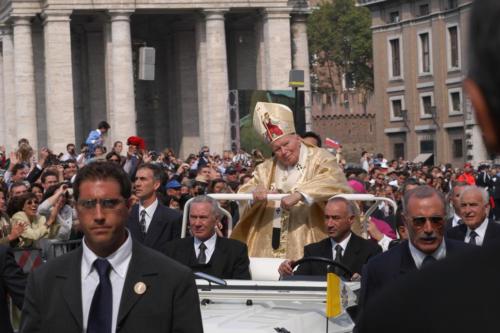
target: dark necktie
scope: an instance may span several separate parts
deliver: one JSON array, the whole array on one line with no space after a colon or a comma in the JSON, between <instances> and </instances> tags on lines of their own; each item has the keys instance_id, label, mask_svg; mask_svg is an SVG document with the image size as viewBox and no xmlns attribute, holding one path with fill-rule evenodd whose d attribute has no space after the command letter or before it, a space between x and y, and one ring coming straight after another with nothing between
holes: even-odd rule
<instances>
[{"instance_id":1,"label":"dark necktie","mask_svg":"<svg viewBox=\"0 0 500 333\"><path fill-rule=\"evenodd\" d=\"M112 287L109 275L111 267L110 263L104 259L96 259L94 262L94 266L99 276L99 284L96 289L94 294L90 308L87 327L87 333L111 333L112 319L112 302L113 298L112 293Z\"/></svg>"},{"instance_id":2,"label":"dark necktie","mask_svg":"<svg viewBox=\"0 0 500 333\"><path fill-rule=\"evenodd\" d=\"M333 260L340 263L342 260L342 250L343 250L341 246L337 244L335 247L335 252L336 252L335 256L335 260Z\"/></svg>"},{"instance_id":3,"label":"dark necktie","mask_svg":"<svg viewBox=\"0 0 500 333\"><path fill-rule=\"evenodd\" d=\"M436 261L436 260L433 256L429 255L427 255L424 259L422 263L421 268L425 267L430 264Z\"/></svg>"},{"instance_id":4,"label":"dark necktie","mask_svg":"<svg viewBox=\"0 0 500 333\"><path fill-rule=\"evenodd\" d=\"M197 259L199 264L205 264L206 262L206 254L205 252L207 248L203 241L199 246L199 254Z\"/></svg>"},{"instance_id":5,"label":"dark necktie","mask_svg":"<svg viewBox=\"0 0 500 333\"><path fill-rule=\"evenodd\" d=\"M141 231L145 236L146 233L146 221L145 217L146 215L146 211L144 210L143 209L140 213L140 219L139 223Z\"/></svg>"},{"instance_id":6,"label":"dark necktie","mask_svg":"<svg viewBox=\"0 0 500 333\"><path fill-rule=\"evenodd\" d=\"M471 231L469 237L470 237L469 244L473 245L477 245L476 241L476 237L479 235L474 231Z\"/></svg>"}]
</instances>

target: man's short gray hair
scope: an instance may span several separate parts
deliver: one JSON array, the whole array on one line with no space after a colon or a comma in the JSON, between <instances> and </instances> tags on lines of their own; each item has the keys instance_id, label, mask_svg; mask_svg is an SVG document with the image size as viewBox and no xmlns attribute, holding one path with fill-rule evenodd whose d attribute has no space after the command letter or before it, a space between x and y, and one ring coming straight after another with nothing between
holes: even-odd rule
<instances>
[{"instance_id":1,"label":"man's short gray hair","mask_svg":"<svg viewBox=\"0 0 500 333\"><path fill-rule=\"evenodd\" d=\"M333 197L328 200L328 204L331 203L333 203L342 202L346 204L349 216L358 216L359 214L359 210L355 203L340 196L336 197Z\"/></svg>"},{"instance_id":2,"label":"man's short gray hair","mask_svg":"<svg viewBox=\"0 0 500 333\"><path fill-rule=\"evenodd\" d=\"M485 205L489 204L489 196L488 192L484 188L472 185L469 185L465 187L460 195L459 199L460 201L461 202L463 195L468 192L474 191L478 191L481 195L482 196L483 202Z\"/></svg>"},{"instance_id":3,"label":"man's short gray hair","mask_svg":"<svg viewBox=\"0 0 500 333\"><path fill-rule=\"evenodd\" d=\"M190 205L197 203L209 203L211 206L211 214L213 214L217 219L221 217L222 214L219 203L214 199L209 196L205 195L201 195L194 197L194 198L190 203Z\"/></svg>"},{"instance_id":4,"label":"man's short gray hair","mask_svg":"<svg viewBox=\"0 0 500 333\"><path fill-rule=\"evenodd\" d=\"M412 198L416 198L420 199L429 198L435 196L438 198L441 203L446 215L447 209L446 199L443 193L430 186L426 185L422 185L405 193L403 199L403 213L405 216L408 212L408 206L409 202Z\"/></svg>"}]
</instances>

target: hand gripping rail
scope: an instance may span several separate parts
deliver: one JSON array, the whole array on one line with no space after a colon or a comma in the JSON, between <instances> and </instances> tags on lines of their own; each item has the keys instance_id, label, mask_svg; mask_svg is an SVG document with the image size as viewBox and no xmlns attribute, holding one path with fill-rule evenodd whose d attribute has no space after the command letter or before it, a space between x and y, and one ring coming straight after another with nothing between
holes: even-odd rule
<instances>
[{"instance_id":1,"label":"hand gripping rail","mask_svg":"<svg viewBox=\"0 0 500 333\"><path fill-rule=\"evenodd\" d=\"M369 217L381 202L386 202L392 206L395 213L397 210L397 204L391 199L384 197L377 197L371 194L338 194L331 197L341 197L351 201L376 201L367 211L364 215L363 225L366 233L367 221ZM216 194L207 194L214 199L219 200L248 201L253 200L253 194L249 193L243 193L239 194L231 193L220 193ZM181 237L182 238L186 237L187 223L188 225L189 207L191 202L194 198L189 199L184 206ZM231 234L233 225L231 215L227 210L220 208L222 212L228 219L228 236ZM278 201L287 196L289 194L267 194L267 200Z\"/></svg>"}]
</instances>

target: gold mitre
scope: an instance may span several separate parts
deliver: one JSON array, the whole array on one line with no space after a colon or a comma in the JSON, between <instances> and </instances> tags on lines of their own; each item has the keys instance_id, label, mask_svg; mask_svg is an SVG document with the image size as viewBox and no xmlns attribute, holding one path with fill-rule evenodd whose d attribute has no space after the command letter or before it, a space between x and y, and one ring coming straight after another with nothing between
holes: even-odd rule
<instances>
[{"instance_id":1,"label":"gold mitre","mask_svg":"<svg viewBox=\"0 0 500 333\"><path fill-rule=\"evenodd\" d=\"M285 135L291 134L295 133L293 113L291 109L285 105L281 104L273 103L258 102L254 108L253 123L254 128L266 141L270 143Z\"/></svg>"}]
</instances>

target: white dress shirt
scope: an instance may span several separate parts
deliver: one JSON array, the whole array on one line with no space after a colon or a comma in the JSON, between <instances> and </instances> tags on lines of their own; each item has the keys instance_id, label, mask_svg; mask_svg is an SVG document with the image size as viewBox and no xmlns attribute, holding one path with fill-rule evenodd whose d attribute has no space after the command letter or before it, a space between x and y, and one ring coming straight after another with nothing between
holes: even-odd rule
<instances>
[{"instance_id":1,"label":"white dress shirt","mask_svg":"<svg viewBox=\"0 0 500 333\"><path fill-rule=\"evenodd\" d=\"M454 213L452 221L452 227L454 227L459 225L464 222L462 221L460 224L459 221L463 219L455 213Z\"/></svg>"},{"instance_id":2,"label":"white dress shirt","mask_svg":"<svg viewBox=\"0 0 500 333\"><path fill-rule=\"evenodd\" d=\"M206 262L207 264L210 260L212 255L213 255L215 248L217 235L216 233L212 234L214 235L207 240L203 242L206 246L205 252L206 258ZM201 240L195 237L194 238L194 247L196 258L198 258L200 251L199 247L202 242Z\"/></svg>"},{"instance_id":3,"label":"white dress shirt","mask_svg":"<svg viewBox=\"0 0 500 333\"><path fill-rule=\"evenodd\" d=\"M126 276L132 253L132 241L130 235L127 230L127 238L117 251L105 258L111 264L110 279L112 287L113 302L112 303L112 332L116 332L117 319L122 293ZM99 284L99 276L96 270L93 266L94 261L99 258L86 244L84 238L82 242L83 252L81 267L82 303L83 317L83 333L86 333L91 303L96 289Z\"/></svg>"},{"instance_id":4,"label":"white dress shirt","mask_svg":"<svg viewBox=\"0 0 500 333\"><path fill-rule=\"evenodd\" d=\"M410 252L413 258L417 268L420 269L422 265L423 261L427 255L419 250L409 241L409 246ZM443 238L441 243L439 247L431 254L436 260L441 260L445 258L446 256L446 250L445 239Z\"/></svg>"},{"instance_id":5,"label":"white dress shirt","mask_svg":"<svg viewBox=\"0 0 500 333\"><path fill-rule=\"evenodd\" d=\"M146 232L147 232L151 223L154 213L155 212L158 205L158 199L154 199L156 200L150 205L146 208L140 203L138 212L139 214L139 222L141 217L141 213L144 209L146 212L145 218L146 224Z\"/></svg>"},{"instance_id":6,"label":"white dress shirt","mask_svg":"<svg viewBox=\"0 0 500 333\"><path fill-rule=\"evenodd\" d=\"M476 242L476 245L481 246L483 244L486 231L489 222L489 218L485 218L485 219L481 224L481 225L474 230L477 234L475 238ZM468 227L467 226L467 230L465 238L465 243L469 243L471 239L470 234L472 230Z\"/></svg>"},{"instance_id":7,"label":"white dress shirt","mask_svg":"<svg viewBox=\"0 0 500 333\"><path fill-rule=\"evenodd\" d=\"M330 238L332 246L332 258L335 259L336 255L336 251L335 249L336 245L340 245L342 249L341 255L344 256L347 246L352 234L350 232L349 234L344 240L339 243L335 242L332 238Z\"/></svg>"}]
</instances>

